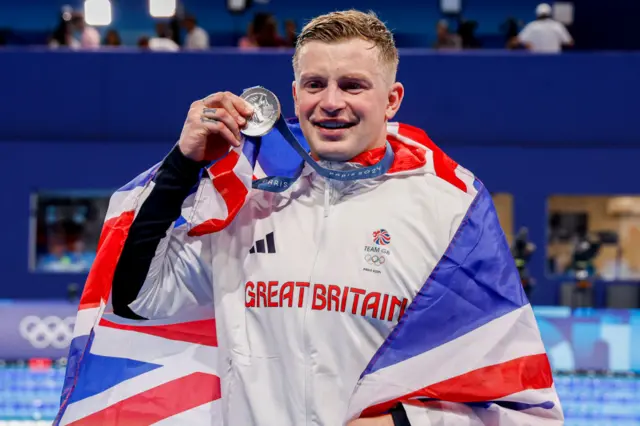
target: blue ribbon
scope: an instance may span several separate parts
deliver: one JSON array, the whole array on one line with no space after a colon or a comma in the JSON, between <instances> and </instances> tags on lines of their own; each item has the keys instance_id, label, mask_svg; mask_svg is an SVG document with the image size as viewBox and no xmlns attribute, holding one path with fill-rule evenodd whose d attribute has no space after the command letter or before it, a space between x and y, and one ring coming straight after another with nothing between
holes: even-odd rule
<instances>
[{"instance_id":1,"label":"blue ribbon","mask_svg":"<svg viewBox=\"0 0 640 426\"><path fill-rule=\"evenodd\" d=\"M313 159L291 131L282 115L281 115L274 126L282 135L287 142L300 156L303 160L295 173L293 177L271 176L253 181L252 188L273 192L282 192L289 188L300 176L304 167L305 162L311 166L318 174L326 178L341 181L349 181L372 178L380 176L386 173L390 168L394 160L394 153L389 143L387 142L384 156L380 161L373 165L346 171L328 169L320 165Z\"/></svg>"}]
</instances>

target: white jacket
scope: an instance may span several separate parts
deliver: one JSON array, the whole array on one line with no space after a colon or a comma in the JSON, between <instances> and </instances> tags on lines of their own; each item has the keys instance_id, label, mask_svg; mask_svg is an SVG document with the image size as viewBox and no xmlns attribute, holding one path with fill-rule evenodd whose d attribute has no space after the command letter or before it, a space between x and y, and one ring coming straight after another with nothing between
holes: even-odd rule
<instances>
[{"instance_id":1,"label":"white jacket","mask_svg":"<svg viewBox=\"0 0 640 426\"><path fill-rule=\"evenodd\" d=\"M240 212L231 212L229 200L246 194L220 193L216 180L240 192L247 183L252 177L238 172L247 160L235 150L229 159L214 164L209 170L214 182L202 178L181 209L183 216L168 227L159 240L137 297L128 305L134 313L148 319L166 318L212 303L215 307L220 356L218 363L222 386L222 411L225 425L323 425L343 425L366 409L352 399L365 370L445 254L477 194L473 175L447 158L418 129L389 124L389 135L396 159L386 176L349 182L327 181L306 165L301 178L288 190L278 193L250 190ZM425 402L404 406L411 424L495 424L462 404ZM563 417L558 403L553 414L510 412L498 406L492 408L494 415L503 416L500 424L535 424ZM383 150L362 154L348 164L322 163L327 168L352 168L377 161L382 155ZM216 228L216 233L190 227L199 211L207 211L213 217L231 216L224 226L214 220L199 226ZM157 188L152 184L145 187L138 216ZM435 365L425 365L425 371L444 367ZM470 361L478 354L468 353Z\"/></svg>"}]
</instances>

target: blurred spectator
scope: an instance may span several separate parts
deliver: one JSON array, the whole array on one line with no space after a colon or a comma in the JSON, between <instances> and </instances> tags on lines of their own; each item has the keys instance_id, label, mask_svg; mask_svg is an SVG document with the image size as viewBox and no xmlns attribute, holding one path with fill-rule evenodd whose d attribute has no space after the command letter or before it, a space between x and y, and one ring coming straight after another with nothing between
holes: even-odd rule
<instances>
[{"instance_id":1,"label":"blurred spectator","mask_svg":"<svg viewBox=\"0 0 640 426\"><path fill-rule=\"evenodd\" d=\"M197 22L195 17L191 16L186 16L182 22L183 26L186 30L187 34L184 47L190 50L205 50L209 48L209 36L207 32L201 27L197 26Z\"/></svg>"},{"instance_id":2,"label":"blurred spectator","mask_svg":"<svg viewBox=\"0 0 640 426\"><path fill-rule=\"evenodd\" d=\"M433 49L440 49L457 50L462 48L462 40L460 36L449 31L449 23L445 20L440 20L436 26L436 30L437 38L433 45Z\"/></svg>"},{"instance_id":3,"label":"blurred spectator","mask_svg":"<svg viewBox=\"0 0 640 426\"><path fill-rule=\"evenodd\" d=\"M156 25L156 37L151 38L148 42L148 46L150 50L155 51L179 51L180 49L179 45L174 42L171 37L171 33L167 24L163 22L158 22Z\"/></svg>"},{"instance_id":4,"label":"blurred spectator","mask_svg":"<svg viewBox=\"0 0 640 426\"><path fill-rule=\"evenodd\" d=\"M238 43L238 47L242 49L248 49L257 48L258 46L255 40L253 33L253 23L250 23L247 28L247 31L245 36L241 37Z\"/></svg>"},{"instance_id":5,"label":"blurred spectator","mask_svg":"<svg viewBox=\"0 0 640 426\"><path fill-rule=\"evenodd\" d=\"M168 27L170 32L171 38L178 46L182 46L181 35L182 23L183 19L182 18L182 14L178 9L175 15L169 20Z\"/></svg>"},{"instance_id":6,"label":"blurred spectator","mask_svg":"<svg viewBox=\"0 0 640 426\"><path fill-rule=\"evenodd\" d=\"M536 20L526 25L517 37L517 41L529 50L533 52L548 53L560 53L563 46L572 46L574 42L571 36L563 24L551 18L552 10L550 4L542 3L536 9Z\"/></svg>"},{"instance_id":7,"label":"blurred spectator","mask_svg":"<svg viewBox=\"0 0 640 426\"><path fill-rule=\"evenodd\" d=\"M505 37L505 46L508 48L517 48L519 45L517 38L520 31L523 26L523 22L517 20L513 17L509 17L500 27L500 30L504 33Z\"/></svg>"},{"instance_id":8,"label":"blurred spectator","mask_svg":"<svg viewBox=\"0 0 640 426\"><path fill-rule=\"evenodd\" d=\"M103 45L108 46L121 46L121 39L119 33L114 29L110 29L106 34L103 43Z\"/></svg>"},{"instance_id":9,"label":"blurred spectator","mask_svg":"<svg viewBox=\"0 0 640 426\"><path fill-rule=\"evenodd\" d=\"M72 48L76 48L80 47L80 42L74 38L73 38L71 22L63 15L60 16L58 25L50 37L48 42L48 46L52 48L65 47Z\"/></svg>"},{"instance_id":10,"label":"blurred spectator","mask_svg":"<svg viewBox=\"0 0 640 426\"><path fill-rule=\"evenodd\" d=\"M285 38L287 43L289 47L295 47L297 42L298 35L295 21L291 20L285 20Z\"/></svg>"},{"instance_id":11,"label":"blurred spectator","mask_svg":"<svg viewBox=\"0 0 640 426\"><path fill-rule=\"evenodd\" d=\"M95 49L100 47L100 35L98 31L93 27L86 24L83 14L79 12L75 12L72 16L71 21L71 25L74 31L78 32L80 36L80 47L84 49Z\"/></svg>"},{"instance_id":12,"label":"blurred spectator","mask_svg":"<svg viewBox=\"0 0 640 426\"><path fill-rule=\"evenodd\" d=\"M70 221L63 221L55 224L50 230L47 236L47 250L38 260L38 270L50 272L79 272L88 270L91 266L95 258L95 251L87 250L84 238L82 226Z\"/></svg>"},{"instance_id":13,"label":"blurred spectator","mask_svg":"<svg viewBox=\"0 0 640 426\"><path fill-rule=\"evenodd\" d=\"M478 27L477 21L470 20L468 21L464 20L460 20L458 24L458 34L462 40L462 45L463 49L471 49L480 48L482 45L480 41L477 37L475 33Z\"/></svg>"},{"instance_id":14,"label":"blurred spectator","mask_svg":"<svg viewBox=\"0 0 640 426\"><path fill-rule=\"evenodd\" d=\"M138 47L144 49L148 49L149 47L149 37L145 36L143 36L138 39L137 44Z\"/></svg>"},{"instance_id":15,"label":"blurred spectator","mask_svg":"<svg viewBox=\"0 0 640 426\"><path fill-rule=\"evenodd\" d=\"M264 48L267 47L285 47L289 44L283 38L279 36L277 29L277 23L273 15L266 13L257 13L254 18L252 25L252 32L253 38L258 47Z\"/></svg>"}]
</instances>

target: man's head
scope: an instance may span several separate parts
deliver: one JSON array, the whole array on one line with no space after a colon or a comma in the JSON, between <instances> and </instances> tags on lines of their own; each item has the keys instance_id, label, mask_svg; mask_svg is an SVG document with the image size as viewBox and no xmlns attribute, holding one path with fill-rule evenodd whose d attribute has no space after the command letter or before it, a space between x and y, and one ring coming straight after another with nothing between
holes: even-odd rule
<instances>
[{"instance_id":1,"label":"man's head","mask_svg":"<svg viewBox=\"0 0 640 426\"><path fill-rule=\"evenodd\" d=\"M404 93L403 85L395 81L398 62L398 54L392 34L373 13L352 11L335 12L315 18L304 27L299 35L293 60L295 76L293 87L296 114L300 121L302 130L314 154L320 158L337 161L346 161L367 150L384 145L386 138L386 122L394 117L400 106Z\"/></svg>"},{"instance_id":2,"label":"man's head","mask_svg":"<svg viewBox=\"0 0 640 426\"><path fill-rule=\"evenodd\" d=\"M546 19L551 17L552 13L552 9L550 5L546 3L542 3L537 6L536 11L536 15L538 19Z\"/></svg>"},{"instance_id":3,"label":"man's head","mask_svg":"<svg viewBox=\"0 0 640 426\"><path fill-rule=\"evenodd\" d=\"M167 23L163 22L157 22L156 25L156 31L157 37L162 38L170 38L171 36L171 32Z\"/></svg>"},{"instance_id":4,"label":"man's head","mask_svg":"<svg viewBox=\"0 0 640 426\"><path fill-rule=\"evenodd\" d=\"M190 15L188 15L183 19L182 23L183 27L189 32L196 28L197 25L197 21L195 17Z\"/></svg>"},{"instance_id":5,"label":"man's head","mask_svg":"<svg viewBox=\"0 0 640 426\"><path fill-rule=\"evenodd\" d=\"M441 20L437 23L436 28L437 36L441 38L446 36L449 32L449 26L447 21L445 20Z\"/></svg>"},{"instance_id":6,"label":"man's head","mask_svg":"<svg viewBox=\"0 0 640 426\"><path fill-rule=\"evenodd\" d=\"M80 31L84 30L84 29L86 25L84 15L80 12L75 12L72 14L71 21L71 25L74 30Z\"/></svg>"}]
</instances>

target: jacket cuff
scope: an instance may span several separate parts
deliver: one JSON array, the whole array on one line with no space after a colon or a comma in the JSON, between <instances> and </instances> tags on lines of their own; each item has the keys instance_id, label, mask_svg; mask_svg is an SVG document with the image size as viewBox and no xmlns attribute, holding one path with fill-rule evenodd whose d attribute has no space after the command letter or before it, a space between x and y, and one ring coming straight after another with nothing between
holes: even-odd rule
<instances>
[{"instance_id":1,"label":"jacket cuff","mask_svg":"<svg viewBox=\"0 0 640 426\"><path fill-rule=\"evenodd\" d=\"M159 170L167 177L175 184L189 189L199 181L201 170L206 167L209 163L208 161L197 162L185 156L181 151L177 143L165 158Z\"/></svg>"},{"instance_id":2,"label":"jacket cuff","mask_svg":"<svg viewBox=\"0 0 640 426\"><path fill-rule=\"evenodd\" d=\"M395 426L411 426L407 415L402 404L397 404L390 412L394 425Z\"/></svg>"}]
</instances>

